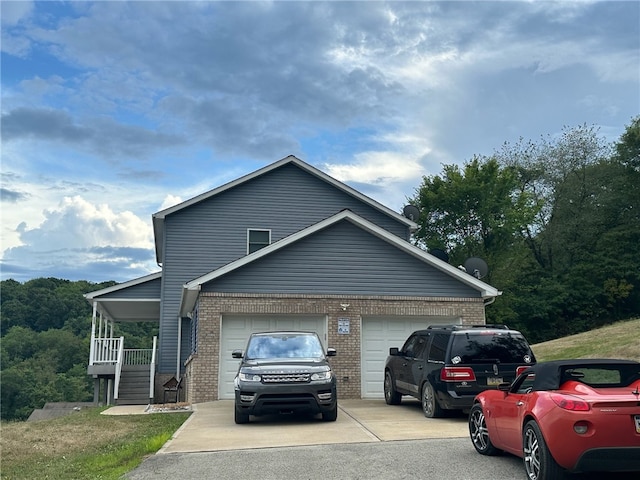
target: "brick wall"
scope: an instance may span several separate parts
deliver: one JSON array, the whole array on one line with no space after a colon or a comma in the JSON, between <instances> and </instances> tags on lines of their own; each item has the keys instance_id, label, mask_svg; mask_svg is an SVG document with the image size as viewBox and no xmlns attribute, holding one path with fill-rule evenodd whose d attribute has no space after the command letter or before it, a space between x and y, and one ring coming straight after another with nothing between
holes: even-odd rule
<instances>
[{"instance_id":1,"label":"brick wall","mask_svg":"<svg viewBox=\"0 0 640 480\"><path fill-rule=\"evenodd\" d=\"M272 295L268 296L240 294L201 293L199 300L198 343L197 353L191 356L186 363L185 393L188 401L195 403L217 400L218 389L221 319L223 314L242 313L249 315L262 314L280 314L284 315L307 314L326 315L328 319L328 337L327 346L335 348L339 354L330 360L338 380L339 398L361 398L361 338L362 316L429 316L461 318L463 324L485 324L484 302L479 298L401 297L375 297L358 296L354 297L299 295ZM349 335L338 334L338 322L340 318L349 318ZM345 311L340 304L349 304Z\"/></svg>"}]
</instances>

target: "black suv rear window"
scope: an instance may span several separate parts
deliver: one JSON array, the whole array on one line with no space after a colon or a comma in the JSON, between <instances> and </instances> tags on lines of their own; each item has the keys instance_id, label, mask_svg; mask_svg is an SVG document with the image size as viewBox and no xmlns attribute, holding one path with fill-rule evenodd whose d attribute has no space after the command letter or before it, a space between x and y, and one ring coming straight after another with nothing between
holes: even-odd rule
<instances>
[{"instance_id":1,"label":"black suv rear window","mask_svg":"<svg viewBox=\"0 0 640 480\"><path fill-rule=\"evenodd\" d=\"M522 335L516 335L508 333L497 332L491 332L477 333L469 333L454 335L451 352L451 360L455 363L476 363L486 361L504 363L523 363L525 356L532 356L529 346L525 339ZM460 361L455 361L455 357L460 357Z\"/></svg>"}]
</instances>

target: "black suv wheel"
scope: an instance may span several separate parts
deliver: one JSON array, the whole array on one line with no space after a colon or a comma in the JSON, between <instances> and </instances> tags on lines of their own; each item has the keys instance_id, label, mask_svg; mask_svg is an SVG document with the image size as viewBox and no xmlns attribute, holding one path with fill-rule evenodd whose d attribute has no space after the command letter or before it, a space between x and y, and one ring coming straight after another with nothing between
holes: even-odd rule
<instances>
[{"instance_id":1,"label":"black suv wheel","mask_svg":"<svg viewBox=\"0 0 640 480\"><path fill-rule=\"evenodd\" d=\"M434 387L429 382L425 382L422 389L421 402L422 408L424 415L428 418L438 418L443 416L443 411L438 402L436 398Z\"/></svg>"},{"instance_id":2,"label":"black suv wheel","mask_svg":"<svg viewBox=\"0 0 640 480\"><path fill-rule=\"evenodd\" d=\"M450 410L470 411L476 394L488 389L497 389L499 384L513 381L519 372L535 363L535 358L528 343L522 334L503 325L484 325L474 326L452 325L437 325L413 332L401 348L391 348L385 365L384 392L386 404L399 404L403 395L410 395L420 400L425 416L431 418L443 416Z\"/></svg>"},{"instance_id":3,"label":"black suv wheel","mask_svg":"<svg viewBox=\"0 0 640 480\"><path fill-rule=\"evenodd\" d=\"M390 405L396 405L401 403L401 395L396 391L391 373L388 370L385 374L384 383L384 394L386 403Z\"/></svg>"}]
</instances>

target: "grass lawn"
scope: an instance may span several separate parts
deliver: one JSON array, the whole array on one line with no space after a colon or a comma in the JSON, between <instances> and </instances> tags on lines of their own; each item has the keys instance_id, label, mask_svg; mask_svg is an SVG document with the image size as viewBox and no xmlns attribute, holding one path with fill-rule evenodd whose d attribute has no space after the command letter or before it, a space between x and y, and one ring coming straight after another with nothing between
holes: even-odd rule
<instances>
[{"instance_id":1,"label":"grass lawn","mask_svg":"<svg viewBox=\"0 0 640 480\"><path fill-rule=\"evenodd\" d=\"M538 344L532 345L532 349L538 361L547 361L560 359L583 358L613 358L640 361L640 318L626 321L621 321L601 328L578 334L561 338Z\"/></svg>"},{"instance_id":2,"label":"grass lawn","mask_svg":"<svg viewBox=\"0 0 640 480\"><path fill-rule=\"evenodd\" d=\"M31 422L2 422L0 436L1 456L0 479L67 479L71 480L90 479L117 479L140 464L145 457L158 451L189 416L189 412L118 416L100 415L105 408L85 408L79 412L50 420Z\"/></svg>"}]
</instances>

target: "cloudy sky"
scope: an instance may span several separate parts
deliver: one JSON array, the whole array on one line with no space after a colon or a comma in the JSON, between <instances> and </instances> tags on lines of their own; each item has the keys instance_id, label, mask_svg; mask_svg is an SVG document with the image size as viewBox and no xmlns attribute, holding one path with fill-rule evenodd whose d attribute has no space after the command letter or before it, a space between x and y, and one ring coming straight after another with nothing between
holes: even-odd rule
<instances>
[{"instance_id":1,"label":"cloudy sky","mask_svg":"<svg viewBox=\"0 0 640 480\"><path fill-rule=\"evenodd\" d=\"M515 2L212 2L52 2L2 1L1 240L1 278L21 281L49 276L73 280L124 281L159 270L154 259L151 214L221 185L292 154L399 212L425 175L441 174L443 164L462 164L474 155L490 155L505 142L558 134L564 126L595 125L604 137L614 142L640 110L640 3L635 1Z\"/></svg>"}]
</instances>

